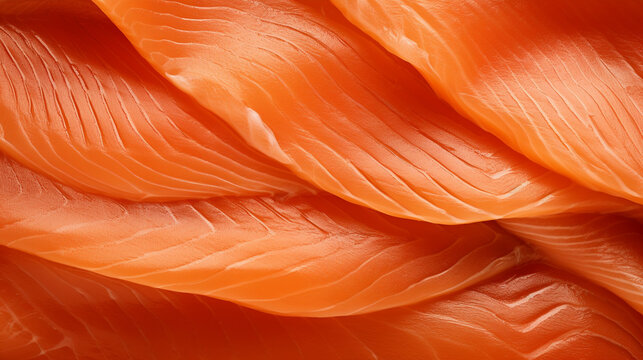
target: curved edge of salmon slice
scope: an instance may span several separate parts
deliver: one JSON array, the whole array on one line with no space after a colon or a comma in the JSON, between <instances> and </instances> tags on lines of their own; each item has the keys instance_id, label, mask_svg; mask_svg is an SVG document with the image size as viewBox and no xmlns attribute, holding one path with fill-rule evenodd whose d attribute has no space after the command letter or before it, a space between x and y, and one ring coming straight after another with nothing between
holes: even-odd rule
<instances>
[{"instance_id":1,"label":"curved edge of salmon slice","mask_svg":"<svg viewBox=\"0 0 643 360\"><path fill-rule=\"evenodd\" d=\"M511 360L540 359L637 359L643 357L643 318L617 298L604 290L548 267L534 265L499 276L488 282L434 301L365 315L320 319L283 317L262 313L220 300L146 287L53 263L0 246L0 347L0 357L9 360L22 360L43 357L54 360L76 358L108 359L123 358L146 359L211 358L222 359L377 359L382 360L441 359L502 359Z\"/></svg>"},{"instance_id":2,"label":"curved edge of salmon slice","mask_svg":"<svg viewBox=\"0 0 643 360\"><path fill-rule=\"evenodd\" d=\"M62 4L49 0L33 0L26 3L0 2L0 81L3 85L0 89L0 149L22 163L63 183L82 190L118 198L152 201L228 196L261 195L314 192L312 188L279 164L250 147L225 122L174 87L150 67L112 23L89 1Z\"/></svg>"},{"instance_id":3,"label":"curved edge of salmon slice","mask_svg":"<svg viewBox=\"0 0 643 360\"><path fill-rule=\"evenodd\" d=\"M97 4L123 32L142 55L168 80L227 121L253 146L289 167L296 174L323 189L350 201L395 216L446 224L456 224L510 217L526 217L582 210L589 212L632 205L588 190L531 162L442 103L417 71L388 52L350 23L327 1L272 0L260 2L244 0L202 2L193 0L168 1L96 0Z\"/></svg>"},{"instance_id":4,"label":"curved edge of salmon slice","mask_svg":"<svg viewBox=\"0 0 643 360\"><path fill-rule=\"evenodd\" d=\"M557 2L553 1L515 2L500 0L475 0L461 1L433 0L420 2L409 0L332 0L347 18L377 40L390 51L413 64L444 99L476 123L531 159L590 188L643 204L643 114L641 108L643 101L643 54L641 50L643 3L635 0L621 0L609 3L601 0Z\"/></svg>"},{"instance_id":5,"label":"curved edge of salmon slice","mask_svg":"<svg viewBox=\"0 0 643 360\"><path fill-rule=\"evenodd\" d=\"M145 285L225 299L269 312L322 317L369 312L412 303L452 292L478 282L530 259L531 249L493 223L447 226L395 218L349 203L330 195L304 196L285 198L272 197L216 198L208 200L161 203L133 203L80 193L37 174L2 155L0 159L0 243L47 259Z\"/></svg>"},{"instance_id":6,"label":"curved edge of salmon slice","mask_svg":"<svg viewBox=\"0 0 643 360\"><path fill-rule=\"evenodd\" d=\"M643 313L643 224L634 220L624 218L617 216L581 214L577 215L562 215L544 218L503 220L499 222L501 226L529 243L539 252L559 266L579 274L610 290L623 299L638 311Z\"/></svg>"}]
</instances>

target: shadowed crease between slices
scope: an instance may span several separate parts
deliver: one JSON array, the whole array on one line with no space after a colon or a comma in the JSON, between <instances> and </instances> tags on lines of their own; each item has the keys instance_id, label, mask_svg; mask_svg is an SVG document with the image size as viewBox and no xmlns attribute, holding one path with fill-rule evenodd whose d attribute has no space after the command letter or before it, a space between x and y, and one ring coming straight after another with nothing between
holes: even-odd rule
<instances>
[{"instance_id":1,"label":"shadowed crease between slices","mask_svg":"<svg viewBox=\"0 0 643 360\"><path fill-rule=\"evenodd\" d=\"M533 219L512 219L499 221L501 226L523 239L556 265L577 273L610 290L626 301L639 312L643 312L643 240L643 223L613 215L579 214L577 215L562 215Z\"/></svg>"}]
</instances>

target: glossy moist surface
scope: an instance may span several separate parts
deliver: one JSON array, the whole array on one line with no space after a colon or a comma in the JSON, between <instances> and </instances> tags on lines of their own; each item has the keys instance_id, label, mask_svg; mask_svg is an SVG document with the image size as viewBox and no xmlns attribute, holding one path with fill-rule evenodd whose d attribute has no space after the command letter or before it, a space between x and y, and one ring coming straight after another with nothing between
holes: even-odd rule
<instances>
[{"instance_id":1,"label":"glossy moist surface","mask_svg":"<svg viewBox=\"0 0 643 360\"><path fill-rule=\"evenodd\" d=\"M229 300L266 311L292 315L333 316L367 312L413 303L455 291L490 277L529 259L532 250L494 224L478 223L469 225L447 226L394 218L343 201L330 195L305 196L290 198L250 197L149 204L126 202L81 193L45 178L4 157L0 161L0 244L69 265L93 271L105 275L160 288L206 295Z\"/></svg>"},{"instance_id":2,"label":"glossy moist surface","mask_svg":"<svg viewBox=\"0 0 643 360\"><path fill-rule=\"evenodd\" d=\"M508 217L545 215L568 211L603 211L614 206L621 207L630 205L590 191L527 160L494 137L459 115L439 100L425 81L412 67L389 53L351 24L327 1L265 0L204 1L188 0L165 2L118 0L95 1L149 62L171 82L224 119L241 134L248 143L287 166L298 175L323 189L350 201L396 216L446 224L455 224Z\"/></svg>"},{"instance_id":3,"label":"glossy moist surface","mask_svg":"<svg viewBox=\"0 0 643 360\"><path fill-rule=\"evenodd\" d=\"M474 358L495 359L636 359L643 356L641 316L608 292L586 282L547 267L532 266L495 278L490 282L435 301L359 316L319 319L274 316L210 298L150 288L113 279L51 263L22 253L0 247L0 317L4 324L0 331L0 357L9 360L44 358L54 359L177 359L181 358L262 359L382 359L389 360Z\"/></svg>"},{"instance_id":4,"label":"glossy moist surface","mask_svg":"<svg viewBox=\"0 0 643 360\"><path fill-rule=\"evenodd\" d=\"M0 62L0 80L3 85L0 89L0 149L31 168L82 190L119 198L151 201L230 196L309 193L311 188L277 163L248 146L226 123L174 87L158 74L139 56L121 33L90 2L73 2L64 7L52 1L31 1L16 9L6 2L0 3Z\"/></svg>"},{"instance_id":5,"label":"glossy moist surface","mask_svg":"<svg viewBox=\"0 0 643 360\"><path fill-rule=\"evenodd\" d=\"M505 1L361 1L340 13L326 0L68 0L0 1L0 359L146 360L151 359L409 359L459 360L464 359L642 359L643 207L635 203L633 180L621 165L637 168L630 156L640 150L636 131L622 109L639 121L631 105L639 86L623 59L639 74L632 34L610 24L635 15L638 7L624 1L608 8L591 0L575 13L569 3ZM429 52L431 69L452 77L445 87L436 83L411 55L439 37L451 49L467 50L471 42L452 40L473 30L472 38L489 35L488 43L474 43L485 57L502 34L491 31L514 23L521 45L510 41L487 62L448 61L454 53ZM602 64L628 86L624 91L577 79L572 71L562 78L552 71L528 73L546 66L531 51L541 45L569 52L554 70L571 69L569 61ZM561 82L604 97L593 102L554 101ZM455 80L474 77L491 89L503 83L516 104L494 103L503 93L467 88ZM591 119L571 127L586 148L560 132L576 121L560 106L582 106ZM545 143L548 155L569 166L570 175L530 152ZM512 129L514 119L526 128L512 140L487 124ZM607 33L620 34L613 54L598 46ZM587 78L611 83L611 77L587 65ZM472 96L477 110L469 114L454 98ZM546 117L548 129L524 100L526 95ZM576 21L573 15L595 13L606 8L602 17ZM512 118L516 105L530 118ZM519 50L528 55L515 60L504 57ZM560 152L556 140L576 152ZM509 65L510 79L497 64ZM454 31L439 33L449 21ZM379 38L381 29L395 41ZM542 105L543 95L556 111ZM580 36L565 40L576 29Z\"/></svg>"},{"instance_id":6,"label":"glossy moist surface","mask_svg":"<svg viewBox=\"0 0 643 360\"><path fill-rule=\"evenodd\" d=\"M643 66L643 25L640 20L643 15L643 3L637 0L590 1L467 0L463 1L433 0L416 1L410 0L332 0L342 11L345 16L395 54L413 64L425 77L434 89L457 110L531 159L588 187L643 203L643 79L641 75Z\"/></svg>"}]
</instances>

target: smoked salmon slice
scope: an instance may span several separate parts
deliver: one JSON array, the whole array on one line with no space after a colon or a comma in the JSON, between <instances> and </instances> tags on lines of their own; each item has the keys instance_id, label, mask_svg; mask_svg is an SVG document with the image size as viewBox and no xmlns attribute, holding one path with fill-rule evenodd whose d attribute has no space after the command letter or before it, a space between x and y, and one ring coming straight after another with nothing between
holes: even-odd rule
<instances>
[{"instance_id":1,"label":"smoked salmon slice","mask_svg":"<svg viewBox=\"0 0 643 360\"><path fill-rule=\"evenodd\" d=\"M329 195L303 196L290 198L250 197L162 203L132 203L81 193L40 176L2 155L0 159L0 244L72 266L155 287L206 295L229 300L269 312L293 315L330 316L369 312L412 303L455 291L490 277L529 259L531 252L524 244L492 223L446 226L390 217L349 203Z\"/></svg>"},{"instance_id":2,"label":"smoked salmon slice","mask_svg":"<svg viewBox=\"0 0 643 360\"><path fill-rule=\"evenodd\" d=\"M530 266L498 277L489 282L435 301L359 316L318 319L283 317L258 312L216 299L151 288L56 264L0 246L0 358L6 360L57 359L135 360L164 359L306 359L371 359L388 360L435 359L601 359L640 359L643 355L643 332L641 315L604 290L568 275L543 266Z\"/></svg>"},{"instance_id":3,"label":"smoked salmon slice","mask_svg":"<svg viewBox=\"0 0 643 360\"><path fill-rule=\"evenodd\" d=\"M395 216L446 224L455 224L509 217L531 217L573 211L590 212L632 205L590 191L531 162L464 118L440 101L417 71L385 50L352 25L327 1L268 0L198 1L95 0L95 2L123 32L146 59L171 82L227 121L253 146L285 165L302 178L329 192L355 203Z\"/></svg>"},{"instance_id":4,"label":"smoked salmon slice","mask_svg":"<svg viewBox=\"0 0 643 360\"><path fill-rule=\"evenodd\" d=\"M123 36L90 1L75 1L59 7L59 2L47 1L5 2L0 3L0 124L0 149L27 166L78 189L131 200L171 200L220 196L267 195L277 193L303 193L312 189L282 166L248 146L226 123L170 84L150 67L136 52Z\"/></svg>"},{"instance_id":5,"label":"smoked salmon slice","mask_svg":"<svg viewBox=\"0 0 643 360\"><path fill-rule=\"evenodd\" d=\"M447 0L332 0L347 18L385 46L388 50L413 64L424 76L440 96L473 121L531 159L588 187L643 203L643 63L643 2L638 0L538 1L478 0L451 1Z\"/></svg>"},{"instance_id":6,"label":"smoked salmon slice","mask_svg":"<svg viewBox=\"0 0 643 360\"><path fill-rule=\"evenodd\" d=\"M193 359L520 360L643 359L643 207L641 203L641 49L637 44L641 5L623 0L618 10L592 0L586 4L498 0L333 1L368 34L364 34L327 0L0 0L0 359L164 360Z\"/></svg>"},{"instance_id":7,"label":"smoked salmon slice","mask_svg":"<svg viewBox=\"0 0 643 360\"><path fill-rule=\"evenodd\" d=\"M580 214L578 215L561 215L539 219L515 219L503 220L499 223L506 229L525 240L558 266L580 274L612 291L626 301L637 310L643 313L643 240L643 224L637 221L609 215L598 215Z\"/></svg>"}]
</instances>

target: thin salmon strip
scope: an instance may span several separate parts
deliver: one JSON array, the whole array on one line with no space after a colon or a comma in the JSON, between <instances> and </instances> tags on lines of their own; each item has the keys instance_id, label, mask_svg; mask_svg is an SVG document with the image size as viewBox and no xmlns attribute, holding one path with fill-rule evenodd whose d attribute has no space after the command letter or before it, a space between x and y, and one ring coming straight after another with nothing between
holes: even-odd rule
<instances>
[{"instance_id":1,"label":"thin salmon strip","mask_svg":"<svg viewBox=\"0 0 643 360\"><path fill-rule=\"evenodd\" d=\"M557 265L582 275L612 291L630 304L634 308L643 314L643 223L615 216L603 215L561 215L539 219L518 219L504 220L500 222L503 227L525 240Z\"/></svg>"},{"instance_id":2,"label":"thin salmon strip","mask_svg":"<svg viewBox=\"0 0 643 360\"><path fill-rule=\"evenodd\" d=\"M324 319L289 318L262 313L210 298L155 289L109 278L60 265L0 247L0 316L3 326L0 330L0 358L7 360L52 359L140 360L155 359L280 359L378 359L382 360L441 359L630 359L634 360L643 357L643 332L641 315L604 290L547 267L532 266L500 277L491 282L436 301L366 315Z\"/></svg>"},{"instance_id":3,"label":"thin salmon strip","mask_svg":"<svg viewBox=\"0 0 643 360\"><path fill-rule=\"evenodd\" d=\"M643 203L643 60L643 2L636 0L539 1L479 0L450 1L446 0L332 0L350 20L376 39L390 51L413 64L439 94L460 112L531 159L588 187Z\"/></svg>"},{"instance_id":4,"label":"thin salmon strip","mask_svg":"<svg viewBox=\"0 0 643 360\"><path fill-rule=\"evenodd\" d=\"M136 52L123 36L90 1L76 1L59 8L59 2L48 1L6 2L0 3L0 113L0 149L29 167L82 190L130 200L171 200L230 195L249 195L283 193L302 193L311 188L282 166L248 146L226 123L174 87L152 69Z\"/></svg>"},{"instance_id":5,"label":"thin salmon strip","mask_svg":"<svg viewBox=\"0 0 643 360\"><path fill-rule=\"evenodd\" d=\"M230 123L251 145L284 164L298 175L321 188L350 201L396 216L445 224L454 224L508 217L528 217L572 211L590 212L632 205L590 191L531 162L461 116L440 101L417 71L385 50L345 20L328 1L265 0L197 1L95 0L102 9L152 65L175 85Z\"/></svg>"},{"instance_id":6,"label":"thin salmon strip","mask_svg":"<svg viewBox=\"0 0 643 360\"><path fill-rule=\"evenodd\" d=\"M329 195L303 196L284 199L266 197L222 198L199 201L163 203L131 203L80 193L37 174L2 156L0 163L0 243L58 262L150 286L217 297L266 311L291 315L332 316L368 312L413 303L455 291L490 277L529 259L531 255L530 249L494 224L481 223L455 226L445 226L390 217L346 202Z\"/></svg>"}]
</instances>

